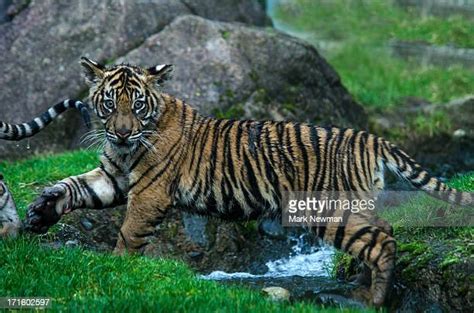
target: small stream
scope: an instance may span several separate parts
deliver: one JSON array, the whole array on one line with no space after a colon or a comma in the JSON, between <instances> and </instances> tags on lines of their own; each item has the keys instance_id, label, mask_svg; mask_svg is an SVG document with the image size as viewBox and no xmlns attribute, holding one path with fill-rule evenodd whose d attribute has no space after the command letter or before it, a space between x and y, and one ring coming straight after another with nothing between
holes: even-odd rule
<instances>
[{"instance_id":1,"label":"small stream","mask_svg":"<svg viewBox=\"0 0 474 313\"><path fill-rule=\"evenodd\" d=\"M317 247L312 246L308 247L304 239L304 234L297 238L292 238L296 243L292 248L292 252L289 256L276 260L267 262L268 271L265 274L257 275L245 272L228 273L221 271L214 271L207 275L203 275L202 278L212 280L231 280L277 278L298 276L301 277L322 277L327 278L330 276L333 266L334 249L330 246L324 245Z\"/></svg>"},{"instance_id":2,"label":"small stream","mask_svg":"<svg viewBox=\"0 0 474 313\"><path fill-rule=\"evenodd\" d=\"M296 238L290 238L297 243L292 248L290 255L266 263L268 270L266 273L259 275L246 272L239 272L229 273L221 271L215 271L201 277L202 279L218 281L225 284L244 286L260 290L266 287L281 287L286 289L290 292L292 300L305 301L323 305L328 305L340 307L348 307L365 308L363 304L355 300L351 299L350 292L355 286L349 283L339 281L330 276L333 270L333 260L335 252L334 248L328 245L314 246L308 244L304 234Z\"/></svg>"}]
</instances>

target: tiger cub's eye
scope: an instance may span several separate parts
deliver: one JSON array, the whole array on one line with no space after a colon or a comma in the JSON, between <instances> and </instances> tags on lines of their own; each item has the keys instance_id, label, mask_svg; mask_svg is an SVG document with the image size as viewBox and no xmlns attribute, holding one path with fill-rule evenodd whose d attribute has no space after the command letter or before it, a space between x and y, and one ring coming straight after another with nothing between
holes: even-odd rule
<instances>
[{"instance_id":1,"label":"tiger cub's eye","mask_svg":"<svg viewBox=\"0 0 474 313\"><path fill-rule=\"evenodd\" d=\"M142 110L145 106L145 102L143 101L135 101L135 102L133 107L135 111L138 111Z\"/></svg>"},{"instance_id":2,"label":"tiger cub's eye","mask_svg":"<svg viewBox=\"0 0 474 313\"><path fill-rule=\"evenodd\" d=\"M104 107L109 110L115 109L114 108L114 102L111 100L105 100L104 103Z\"/></svg>"}]
</instances>

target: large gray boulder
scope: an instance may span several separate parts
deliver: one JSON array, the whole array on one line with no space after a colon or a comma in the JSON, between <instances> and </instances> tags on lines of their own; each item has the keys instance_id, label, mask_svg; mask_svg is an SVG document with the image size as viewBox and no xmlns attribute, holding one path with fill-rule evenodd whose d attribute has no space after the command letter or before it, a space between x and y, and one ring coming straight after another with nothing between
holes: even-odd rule
<instances>
[{"instance_id":1,"label":"large gray boulder","mask_svg":"<svg viewBox=\"0 0 474 313\"><path fill-rule=\"evenodd\" d=\"M147 66L163 63L171 63L175 65L173 79L165 86L165 90L199 108L202 113L213 113L219 115L242 115L247 118L260 119L288 119L321 124L334 124L342 126L365 127L366 116L363 110L352 98L342 84L338 75L318 53L312 46L305 42L271 29L255 28L240 24L217 22L190 15L177 18L160 32L150 37L139 47L116 61Z\"/></svg>"},{"instance_id":2,"label":"large gray boulder","mask_svg":"<svg viewBox=\"0 0 474 313\"><path fill-rule=\"evenodd\" d=\"M0 74L0 120L11 122L23 122L44 111L51 105L65 98L83 96L86 89L78 62L81 55L91 56L103 62L111 62L128 51L142 44L148 36L160 31L176 17L185 14L201 14L209 18L253 23L257 25L264 25L269 23L263 8L252 0L240 1L232 0L186 1L164 0L142 1L115 1L111 0L63 1L45 0L31 2L28 7L18 11L11 22L0 24L0 63L2 67ZM24 154L26 147L32 147L28 154L36 151L61 150L70 147L74 135L81 124L77 114L70 114L43 133L30 140L29 144L14 144L0 143L0 157Z\"/></svg>"}]
</instances>

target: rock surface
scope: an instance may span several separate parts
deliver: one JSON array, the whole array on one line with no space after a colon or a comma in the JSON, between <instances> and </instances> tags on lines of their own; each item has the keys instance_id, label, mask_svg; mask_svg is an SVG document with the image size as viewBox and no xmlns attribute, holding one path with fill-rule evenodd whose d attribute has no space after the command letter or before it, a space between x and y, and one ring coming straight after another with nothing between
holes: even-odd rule
<instances>
[{"instance_id":1,"label":"rock surface","mask_svg":"<svg viewBox=\"0 0 474 313\"><path fill-rule=\"evenodd\" d=\"M264 274L268 269L264 263L290 254L293 243L285 239L272 240L258 234L255 223L239 224L207 219L189 215L185 215L177 209L172 209L157 229L154 235L149 238L150 244L146 249L145 254L149 256L173 258L185 261L191 266L200 272L207 273L217 270L232 272L246 271L256 274ZM63 246L69 241L76 240L79 245L89 249L101 251L112 251L117 239L117 235L125 215L125 206L112 209L102 210L77 210L63 217L61 221L62 229L48 240L49 244ZM84 225L84 220L88 221L93 226Z\"/></svg>"},{"instance_id":2,"label":"rock surface","mask_svg":"<svg viewBox=\"0 0 474 313\"><path fill-rule=\"evenodd\" d=\"M124 54L143 43L149 36L158 32L179 15L196 13L215 19L253 23L259 25L265 25L269 23L263 9L252 0L240 1L237 9L233 8L236 0L186 1L163 0L131 1L100 1L96 0L71 2L48 0L44 1L33 1L24 9L22 1L14 1L11 14L15 15L12 21L0 25L0 62L2 69L0 76L0 85L2 89L0 96L0 120L11 122L21 122L29 120L35 115L41 113L53 104L66 98L83 97L86 89L78 62L82 55L89 56L104 62L109 62ZM0 157L29 154L33 152L58 151L69 148L81 122L76 114L69 114L30 141L31 150L26 149L27 144L14 144L2 142L0 146ZM222 9L214 10L217 6Z\"/></svg>"},{"instance_id":3,"label":"rock surface","mask_svg":"<svg viewBox=\"0 0 474 313\"><path fill-rule=\"evenodd\" d=\"M281 287L275 286L270 286L272 287L267 287L262 289L263 292L273 301L289 301L290 299L290 292L286 289Z\"/></svg>"}]
</instances>

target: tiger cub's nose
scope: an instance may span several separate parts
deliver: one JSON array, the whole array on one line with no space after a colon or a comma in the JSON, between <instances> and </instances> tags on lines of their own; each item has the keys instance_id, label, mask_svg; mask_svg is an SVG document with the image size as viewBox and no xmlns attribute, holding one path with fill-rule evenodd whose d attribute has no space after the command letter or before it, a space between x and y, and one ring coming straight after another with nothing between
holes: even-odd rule
<instances>
[{"instance_id":1,"label":"tiger cub's nose","mask_svg":"<svg viewBox=\"0 0 474 313\"><path fill-rule=\"evenodd\" d=\"M131 135L132 131L131 129L124 128L120 128L116 130L116 135L117 135L119 139L125 140L126 139Z\"/></svg>"}]
</instances>

